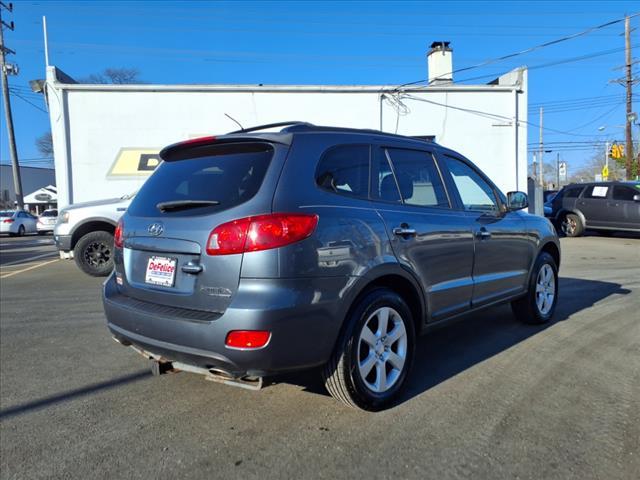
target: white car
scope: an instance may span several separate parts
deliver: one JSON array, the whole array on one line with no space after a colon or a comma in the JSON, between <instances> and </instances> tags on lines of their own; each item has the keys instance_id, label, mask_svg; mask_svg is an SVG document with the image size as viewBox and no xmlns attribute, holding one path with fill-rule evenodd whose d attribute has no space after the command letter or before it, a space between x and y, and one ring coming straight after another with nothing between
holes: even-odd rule
<instances>
[{"instance_id":1,"label":"white car","mask_svg":"<svg viewBox=\"0 0 640 480\"><path fill-rule=\"evenodd\" d=\"M58 209L48 209L43 212L38 218L37 225L37 230L38 234L43 235L47 233L53 233L54 227L57 221L58 213Z\"/></svg>"},{"instance_id":2,"label":"white car","mask_svg":"<svg viewBox=\"0 0 640 480\"><path fill-rule=\"evenodd\" d=\"M12 236L16 235L21 236L27 233L37 233L37 218L28 212L24 211L0 211L0 233L8 234Z\"/></svg>"}]
</instances>

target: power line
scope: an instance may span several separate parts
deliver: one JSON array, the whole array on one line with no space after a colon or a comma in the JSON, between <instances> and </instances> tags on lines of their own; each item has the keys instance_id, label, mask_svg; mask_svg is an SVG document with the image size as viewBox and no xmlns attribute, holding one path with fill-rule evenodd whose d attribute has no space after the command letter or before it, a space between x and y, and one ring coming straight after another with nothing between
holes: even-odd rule
<instances>
[{"instance_id":1,"label":"power line","mask_svg":"<svg viewBox=\"0 0 640 480\"><path fill-rule=\"evenodd\" d=\"M470 66L457 69L442 75L442 77L448 77L453 74L478 68L519 56L530 53L534 51L554 45L592 33L594 31L608 27L625 21L626 16L597 26L592 27L577 33L569 35L516 52L498 57L486 60L480 63ZM424 79L418 81L406 83L399 86L397 89L426 82L429 80ZM632 18L640 15L640 13L636 13L628 17Z\"/></svg>"},{"instance_id":2,"label":"power line","mask_svg":"<svg viewBox=\"0 0 640 480\"><path fill-rule=\"evenodd\" d=\"M27 103L33 107L37 109L46 114L48 114L47 110L44 109L40 107L23 97L19 94L14 91L14 92L11 93L16 97Z\"/></svg>"}]
</instances>

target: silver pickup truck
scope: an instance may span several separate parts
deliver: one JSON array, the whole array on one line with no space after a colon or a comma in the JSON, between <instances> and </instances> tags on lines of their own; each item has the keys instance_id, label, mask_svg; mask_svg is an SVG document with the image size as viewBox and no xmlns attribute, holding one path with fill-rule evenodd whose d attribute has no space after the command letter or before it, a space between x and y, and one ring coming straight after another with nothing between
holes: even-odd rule
<instances>
[{"instance_id":1,"label":"silver pickup truck","mask_svg":"<svg viewBox=\"0 0 640 480\"><path fill-rule=\"evenodd\" d=\"M79 268L86 273L92 276L106 276L113 270L113 236L117 222L129 205L135 193L118 198L74 204L66 207L59 212L58 219L54 229L54 240L62 258L74 258Z\"/></svg>"}]
</instances>

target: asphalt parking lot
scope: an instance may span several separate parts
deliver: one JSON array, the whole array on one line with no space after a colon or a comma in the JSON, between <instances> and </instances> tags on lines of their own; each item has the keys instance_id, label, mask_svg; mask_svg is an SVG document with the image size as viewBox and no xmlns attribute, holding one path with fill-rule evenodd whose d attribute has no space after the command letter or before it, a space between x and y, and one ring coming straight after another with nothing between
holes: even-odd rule
<instances>
[{"instance_id":1,"label":"asphalt parking lot","mask_svg":"<svg viewBox=\"0 0 640 480\"><path fill-rule=\"evenodd\" d=\"M204 381L202 377L185 373L152 377L143 358L112 341L105 326L100 297L101 280L83 275L72 261L57 259L50 237L0 238L0 475L3 479L74 478L479 478L636 479L640 470L640 238L616 236L609 238L594 236L562 240L563 254L558 308L553 323L540 327L518 324L507 307L494 308L422 337L407 393L398 406L377 415L348 409L330 398L313 373L291 375L257 393Z\"/></svg>"}]
</instances>

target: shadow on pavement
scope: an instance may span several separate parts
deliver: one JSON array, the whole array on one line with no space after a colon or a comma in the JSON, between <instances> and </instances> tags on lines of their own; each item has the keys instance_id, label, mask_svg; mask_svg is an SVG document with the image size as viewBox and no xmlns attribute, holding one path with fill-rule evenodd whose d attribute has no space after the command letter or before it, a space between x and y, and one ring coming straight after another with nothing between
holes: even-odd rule
<instances>
[{"instance_id":1,"label":"shadow on pavement","mask_svg":"<svg viewBox=\"0 0 640 480\"><path fill-rule=\"evenodd\" d=\"M561 278L559 302L553 321L546 325L536 326L522 324L515 319L508 305L492 308L470 315L419 338L413 369L400 403L407 401L444 381L540 332L614 294L629 294L630 290L621 288L621 284L572 278ZM68 401L135 382L152 375L147 369L138 372L11 407L0 410L0 419L10 418ZM299 385L309 392L327 395L317 370L279 376L269 380Z\"/></svg>"},{"instance_id":2,"label":"shadow on pavement","mask_svg":"<svg viewBox=\"0 0 640 480\"><path fill-rule=\"evenodd\" d=\"M399 403L403 403L448 379L554 325L614 294L629 294L630 290L622 288L620 284L608 282L560 277L559 301L553 320L548 324L537 326L520 323L514 316L509 305L495 307L462 317L458 320L431 332L419 338L413 368L407 383L404 395L400 398ZM307 391L323 395L328 395L320 379L320 375L311 375L309 371L280 377L276 380L303 386Z\"/></svg>"},{"instance_id":3,"label":"shadow on pavement","mask_svg":"<svg viewBox=\"0 0 640 480\"><path fill-rule=\"evenodd\" d=\"M27 413L81 397L121 386L151 376L149 369L131 374L115 378L111 380L93 384L56 395L46 397L19 405L0 410L0 419L5 419Z\"/></svg>"}]
</instances>

